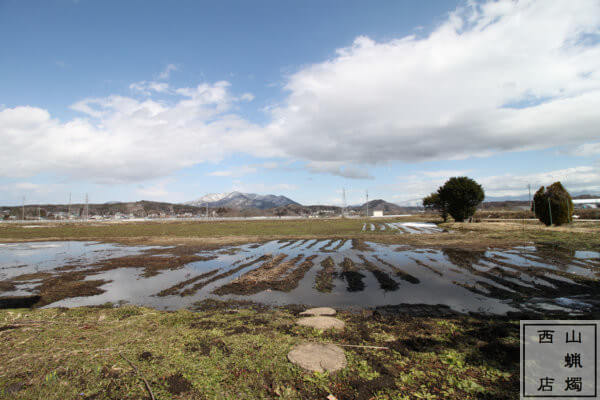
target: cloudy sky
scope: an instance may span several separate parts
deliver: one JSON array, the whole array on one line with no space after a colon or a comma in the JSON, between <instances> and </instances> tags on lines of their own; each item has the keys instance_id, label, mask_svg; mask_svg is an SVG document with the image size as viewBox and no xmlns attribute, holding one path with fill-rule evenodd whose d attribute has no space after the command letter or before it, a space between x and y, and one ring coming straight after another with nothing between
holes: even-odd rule
<instances>
[{"instance_id":1,"label":"cloudy sky","mask_svg":"<svg viewBox=\"0 0 600 400\"><path fill-rule=\"evenodd\" d=\"M240 191L286 195L304 204L339 204L345 187L349 204L363 202L365 194L401 204L413 204L452 176L467 175L481 182L489 198L527 195L527 184L535 188L561 180L571 192L600 193L600 4L599 0L447 1L356 1L348 0L179 2L64 0L25 1L0 0L0 205L27 203L65 203L72 192L73 201L81 201L87 192L92 202L141 199L182 202L213 192Z\"/></svg>"}]
</instances>

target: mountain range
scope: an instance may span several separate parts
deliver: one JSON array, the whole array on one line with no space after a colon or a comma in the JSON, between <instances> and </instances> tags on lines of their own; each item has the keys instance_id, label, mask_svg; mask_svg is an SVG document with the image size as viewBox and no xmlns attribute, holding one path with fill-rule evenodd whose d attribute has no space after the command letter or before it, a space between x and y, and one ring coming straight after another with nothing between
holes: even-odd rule
<instances>
[{"instance_id":1,"label":"mountain range","mask_svg":"<svg viewBox=\"0 0 600 400\"><path fill-rule=\"evenodd\" d=\"M229 193L209 194L198 199L184 203L186 205L201 207L217 208L221 207L241 210L242 209L255 209L264 210L282 206L295 205L300 206L300 204L284 196L270 195L262 195L250 193L243 193L235 191Z\"/></svg>"},{"instance_id":2,"label":"mountain range","mask_svg":"<svg viewBox=\"0 0 600 400\"><path fill-rule=\"evenodd\" d=\"M108 216L120 214L132 215L136 217L144 217L156 215L205 215L207 206L214 215L236 217L241 215L246 217L263 215L282 216L302 216L318 214L324 216L341 214L341 207L329 205L314 205L304 206L284 196L269 195L235 192L216 194L210 194L193 201L180 204L150 201L123 202L113 201L100 204L88 204L89 215L101 215ZM68 209L73 214L82 216L86 205L82 204L29 204L25 206L27 217L33 217L51 215L58 213L66 213ZM479 208L483 210L520 210L529 208L529 201L521 198L488 198ZM385 201L381 199L369 200L368 211L382 210L387 215L408 214L413 213L420 209L420 203L402 206ZM10 215L15 216L22 216L23 210L21 206L0 206L0 217L6 218ZM345 209L350 213L364 214L368 208L366 204L349 206ZM572 198L598 198L600 195L588 194L576 194Z\"/></svg>"}]
</instances>

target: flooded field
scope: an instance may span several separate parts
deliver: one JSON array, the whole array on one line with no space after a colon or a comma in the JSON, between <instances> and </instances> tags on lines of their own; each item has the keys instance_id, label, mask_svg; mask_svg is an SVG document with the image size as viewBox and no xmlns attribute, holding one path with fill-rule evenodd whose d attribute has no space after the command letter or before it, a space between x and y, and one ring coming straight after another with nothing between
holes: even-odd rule
<instances>
[{"instance_id":1,"label":"flooded field","mask_svg":"<svg viewBox=\"0 0 600 400\"><path fill-rule=\"evenodd\" d=\"M432 223L410 222L406 222L402 223L399 222L395 223L363 223L362 231L389 231L400 234L426 234L439 233L445 231Z\"/></svg>"},{"instance_id":2,"label":"flooded field","mask_svg":"<svg viewBox=\"0 0 600 400\"><path fill-rule=\"evenodd\" d=\"M192 307L195 302L208 298L249 300L269 304L301 304L342 308L356 306L365 307L404 304L445 305L456 311L501 314L513 311L540 312L548 310L577 314L600 310L599 282L600 274L600 252L563 252L548 248L522 247L499 250L473 251L458 249L430 249L341 239L313 240L285 240L218 248L204 248L200 246L129 246L91 242L48 242L0 244L0 303L14 296L35 296L36 306L75 306L125 302L165 309Z\"/></svg>"}]
</instances>

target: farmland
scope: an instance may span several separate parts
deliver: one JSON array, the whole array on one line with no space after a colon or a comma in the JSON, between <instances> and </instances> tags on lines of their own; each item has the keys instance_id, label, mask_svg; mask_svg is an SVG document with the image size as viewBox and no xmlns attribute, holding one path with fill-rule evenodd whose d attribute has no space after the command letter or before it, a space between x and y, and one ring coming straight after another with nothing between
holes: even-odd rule
<instances>
[{"instance_id":1,"label":"farmland","mask_svg":"<svg viewBox=\"0 0 600 400\"><path fill-rule=\"evenodd\" d=\"M178 222L56 224L27 227L15 224L0 226L1 257L0 296L0 335L3 344L0 359L0 395L22 398L141 398L148 395L147 383L157 398L325 398L330 394L340 399L436 398L440 399L515 398L518 390L518 320L522 318L595 318L599 313L598 290L600 227L592 221L549 228L533 221L443 223L432 215L415 218ZM292 345L307 341L343 345L348 366L338 373L310 373L290 364L285 357ZM342 332L295 326L294 318L309 305L335 307L347 326Z\"/></svg>"},{"instance_id":2,"label":"farmland","mask_svg":"<svg viewBox=\"0 0 600 400\"><path fill-rule=\"evenodd\" d=\"M177 243L198 242L208 244L221 244L291 238L359 238L394 243L401 243L431 246L443 246L448 245L489 247L544 242L579 250L600 248L600 222L576 222L568 226L548 228L536 221L485 222L468 224L444 223L435 215L424 215L397 218L361 219L306 219L286 220L170 222L91 223L63 223L35 225L35 222L27 224L0 224L0 242L54 240L90 240L113 241L132 243ZM431 235L397 235L398 232L390 229L382 230L362 230L365 224L384 224L399 222L432 222L448 232ZM32 224L34 228L24 228Z\"/></svg>"}]
</instances>

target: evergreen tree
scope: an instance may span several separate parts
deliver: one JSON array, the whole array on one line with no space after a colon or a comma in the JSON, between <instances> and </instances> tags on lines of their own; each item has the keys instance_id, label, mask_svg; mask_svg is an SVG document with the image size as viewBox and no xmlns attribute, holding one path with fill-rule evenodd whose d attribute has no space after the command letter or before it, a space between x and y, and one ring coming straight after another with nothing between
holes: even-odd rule
<instances>
[{"instance_id":1,"label":"evergreen tree","mask_svg":"<svg viewBox=\"0 0 600 400\"><path fill-rule=\"evenodd\" d=\"M573 207L573 203L570 195L564 188L560 182L556 182L546 188L542 185L535 194L533 200L533 210L537 218L546 225L549 226L553 224L558 226L572 221Z\"/></svg>"},{"instance_id":2,"label":"evergreen tree","mask_svg":"<svg viewBox=\"0 0 600 400\"><path fill-rule=\"evenodd\" d=\"M472 216L475 212L479 204L484 200L485 196L483 189L476 181L467 177L452 177L443 186L438 189L438 193L440 200L445 206L448 213L458 222L462 222Z\"/></svg>"}]
</instances>

